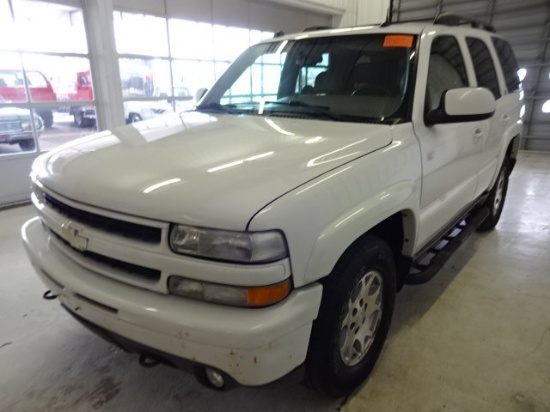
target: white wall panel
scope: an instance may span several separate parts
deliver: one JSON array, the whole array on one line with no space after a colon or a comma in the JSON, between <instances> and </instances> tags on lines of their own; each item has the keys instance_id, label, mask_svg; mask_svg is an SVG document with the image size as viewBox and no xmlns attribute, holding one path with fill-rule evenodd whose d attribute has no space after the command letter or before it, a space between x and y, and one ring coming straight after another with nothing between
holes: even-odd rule
<instances>
[{"instance_id":1,"label":"white wall panel","mask_svg":"<svg viewBox=\"0 0 550 412\"><path fill-rule=\"evenodd\" d=\"M115 9L126 11L133 11L148 14L163 15L165 12L165 5L164 0L113 0L113 5Z\"/></svg>"},{"instance_id":2,"label":"white wall panel","mask_svg":"<svg viewBox=\"0 0 550 412\"><path fill-rule=\"evenodd\" d=\"M167 0L166 6L167 8L167 16L202 22L210 22L212 18L212 5L211 1L199 0L188 0L184 1L178 0Z\"/></svg>"},{"instance_id":3,"label":"white wall panel","mask_svg":"<svg viewBox=\"0 0 550 412\"><path fill-rule=\"evenodd\" d=\"M302 31L306 26L306 19L304 13L297 13L290 9L282 9L281 7L279 18L280 18L279 25L284 33L289 33L297 31Z\"/></svg>"},{"instance_id":4,"label":"white wall panel","mask_svg":"<svg viewBox=\"0 0 550 412\"><path fill-rule=\"evenodd\" d=\"M29 177L32 163L38 154L34 153L29 153L31 154L9 156L5 155L0 158L0 176L2 176L0 187L0 205L25 201L29 200L31 182Z\"/></svg>"},{"instance_id":5,"label":"white wall panel","mask_svg":"<svg viewBox=\"0 0 550 412\"><path fill-rule=\"evenodd\" d=\"M260 29L262 30L276 32L280 30L280 23L279 12L278 8L282 6L280 6L268 3L258 2L252 2L250 6L250 28L255 29Z\"/></svg>"},{"instance_id":6,"label":"white wall panel","mask_svg":"<svg viewBox=\"0 0 550 412\"><path fill-rule=\"evenodd\" d=\"M331 21L326 16L315 14L306 14L305 19L305 27L330 27L331 25Z\"/></svg>"},{"instance_id":7,"label":"white wall panel","mask_svg":"<svg viewBox=\"0 0 550 412\"><path fill-rule=\"evenodd\" d=\"M378 0L374 1L359 1L357 11L357 25L372 24L378 24L384 22L386 18L389 5L389 0Z\"/></svg>"},{"instance_id":8,"label":"white wall panel","mask_svg":"<svg viewBox=\"0 0 550 412\"><path fill-rule=\"evenodd\" d=\"M244 27L248 27L250 19L249 18L249 10L250 2L245 0L212 0L213 8L213 14L212 18L214 23L229 26Z\"/></svg>"}]
</instances>

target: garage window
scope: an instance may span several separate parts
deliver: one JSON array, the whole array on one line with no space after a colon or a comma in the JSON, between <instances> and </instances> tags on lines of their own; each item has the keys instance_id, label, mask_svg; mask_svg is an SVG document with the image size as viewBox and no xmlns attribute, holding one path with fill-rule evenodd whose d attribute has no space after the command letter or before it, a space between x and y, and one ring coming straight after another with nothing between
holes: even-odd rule
<instances>
[{"instance_id":1,"label":"garage window","mask_svg":"<svg viewBox=\"0 0 550 412\"><path fill-rule=\"evenodd\" d=\"M79 87L79 79L84 73L90 78L90 65L82 9L78 7L40 1L10 0L0 2L0 155L34 150L47 151L82 135L95 132L95 111L91 82L84 88ZM82 129L74 124L76 112L82 113L90 109L88 128Z\"/></svg>"},{"instance_id":2,"label":"garage window","mask_svg":"<svg viewBox=\"0 0 550 412\"><path fill-rule=\"evenodd\" d=\"M273 35L273 33L178 19L169 19L154 16L121 12L114 12L115 33L119 62L126 122L134 122L157 116L170 111L182 111L192 109L196 103L197 92L202 88L209 88L222 75L233 60L252 43Z\"/></svg>"}]
</instances>

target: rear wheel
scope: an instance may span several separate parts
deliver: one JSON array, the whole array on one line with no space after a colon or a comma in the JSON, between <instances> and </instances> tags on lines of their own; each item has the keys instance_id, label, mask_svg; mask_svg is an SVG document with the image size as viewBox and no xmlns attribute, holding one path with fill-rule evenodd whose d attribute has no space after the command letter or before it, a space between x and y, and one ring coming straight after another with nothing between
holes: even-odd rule
<instances>
[{"instance_id":1,"label":"rear wheel","mask_svg":"<svg viewBox=\"0 0 550 412\"><path fill-rule=\"evenodd\" d=\"M488 231L494 228L499 221L503 208L507 192L509 171L509 164L506 158L499 172L496 182L490 192L485 204L489 211L488 217L482 222L478 228L478 231Z\"/></svg>"},{"instance_id":2,"label":"rear wheel","mask_svg":"<svg viewBox=\"0 0 550 412\"><path fill-rule=\"evenodd\" d=\"M81 127L81 128L85 126L83 111L79 111L74 114L74 122L77 127Z\"/></svg>"},{"instance_id":3,"label":"rear wheel","mask_svg":"<svg viewBox=\"0 0 550 412\"><path fill-rule=\"evenodd\" d=\"M363 243L354 246L345 253L324 283L323 299L318 319L314 322L308 355L306 382L318 392L331 396L344 396L353 392L370 374L385 342L392 318L395 296L395 267L391 251L388 245L378 238L368 235Z\"/></svg>"},{"instance_id":4,"label":"rear wheel","mask_svg":"<svg viewBox=\"0 0 550 412\"><path fill-rule=\"evenodd\" d=\"M37 110L37 112L43 120L44 126L48 128L52 127L54 122L52 110Z\"/></svg>"}]
</instances>

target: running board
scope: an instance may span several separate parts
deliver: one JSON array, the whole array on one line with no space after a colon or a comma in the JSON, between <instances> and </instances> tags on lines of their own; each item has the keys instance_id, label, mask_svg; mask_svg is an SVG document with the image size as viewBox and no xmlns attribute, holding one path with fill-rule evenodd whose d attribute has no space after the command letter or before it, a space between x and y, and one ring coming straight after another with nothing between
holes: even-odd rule
<instances>
[{"instance_id":1,"label":"running board","mask_svg":"<svg viewBox=\"0 0 550 412\"><path fill-rule=\"evenodd\" d=\"M439 271L450 257L459 247L465 238L472 234L477 228L489 215L489 211L485 206L471 215L466 219L463 219L435 243L433 247L429 249L413 262L410 272L405 283L413 285L425 283L432 279Z\"/></svg>"}]
</instances>

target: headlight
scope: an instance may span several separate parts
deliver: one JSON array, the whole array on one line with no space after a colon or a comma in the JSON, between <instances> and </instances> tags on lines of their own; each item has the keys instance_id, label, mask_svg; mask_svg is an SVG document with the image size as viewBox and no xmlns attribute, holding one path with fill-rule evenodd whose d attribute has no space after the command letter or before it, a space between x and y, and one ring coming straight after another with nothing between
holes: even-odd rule
<instances>
[{"instance_id":1,"label":"headlight","mask_svg":"<svg viewBox=\"0 0 550 412\"><path fill-rule=\"evenodd\" d=\"M169 277L168 286L170 293L189 298L228 305L246 307L261 307L271 305L281 301L289 295L291 288L291 283L290 278L284 281L273 285L258 287L243 287L217 284L189 279L174 275Z\"/></svg>"},{"instance_id":2,"label":"headlight","mask_svg":"<svg viewBox=\"0 0 550 412\"><path fill-rule=\"evenodd\" d=\"M30 130L31 128L31 122L29 121L22 121L21 124L21 128L24 130Z\"/></svg>"},{"instance_id":3,"label":"headlight","mask_svg":"<svg viewBox=\"0 0 550 412\"><path fill-rule=\"evenodd\" d=\"M180 225L173 225L170 234L170 248L177 253L211 259L243 263L264 263L284 259L288 254L285 240L283 234L278 231L252 232L235 232L191 227Z\"/></svg>"}]
</instances>

